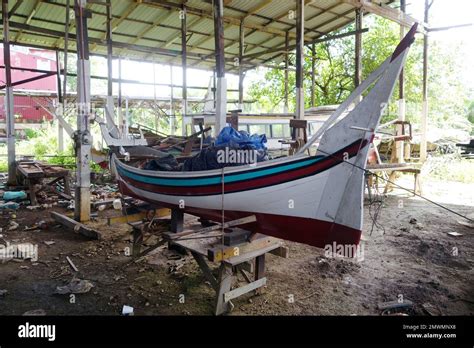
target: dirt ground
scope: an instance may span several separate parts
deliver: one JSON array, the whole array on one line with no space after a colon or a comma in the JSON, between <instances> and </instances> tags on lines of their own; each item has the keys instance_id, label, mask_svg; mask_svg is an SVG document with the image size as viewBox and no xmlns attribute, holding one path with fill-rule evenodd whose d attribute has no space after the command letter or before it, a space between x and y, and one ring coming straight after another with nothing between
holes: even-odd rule
<instances>
[{"instance_id":1,"label":"dirt ground","mask_svg":"<svg viewBox=\"0 0 474 348\"><path fill-rule=\"evenodd\" d=\"M365 206L365 222L361 252L362 260L326 258L323 250L297 243L285 242L290 251L288 260L268 254L267 263L267 285L260 295L248 294L232 301L235 307L230 315L379 315L383 313L377 306L378 302L392 301L400 299L413 301L413 307L398 311L410 315L440 314L445 315L474 315L474 248L473 229L458 222L461 218L403 191L395 190L385 198L374 228L369 212L374 213L377 205ZM19 229L7 231L11 215L4 213L0 221L3 239L11 243L31 243L38 245L39 260L11 260L0 263L0 315L20 315L28 311L42 309L47 315L120 315L124 304L134 307L135 315L209 315L213 313L215 294L190 255L183 257L164 247L158 249L143 261L126 266L130 259L125 252L131 245L130 228L125 224L108 226L101 220L94 224L103 234L103 241L91 241L64 228L51 226L44 230L24 231L24 228L48 217L49 210L32 211L21 209L15 213ZM442 203L463 214L473 214L474 207L473 185L456 183L424 182L424 192L429 198ZM65 285L74 277L91 281L94 286L89 292L75 296L55 294L56 287ZM403 178L398 182L406 187L412 187L412 178ZM66 259L68 255L79 271L73 272ZM446 233L457 231L463 236L453 237ZM240 275L238 281L242 286L245 279ZM55 241L50 246L44 241Z\"/></svg>"}]
</instances>

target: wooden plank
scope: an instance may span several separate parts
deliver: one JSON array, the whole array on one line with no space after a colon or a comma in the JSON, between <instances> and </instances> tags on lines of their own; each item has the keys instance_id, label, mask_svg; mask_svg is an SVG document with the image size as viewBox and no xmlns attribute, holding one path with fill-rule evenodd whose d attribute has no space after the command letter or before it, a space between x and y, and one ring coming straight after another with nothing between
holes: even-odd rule
<instances>
[{"instance_id":1,"label":"wooden plank","mask_svg":"<svg viewBox=\"0 0 474 348\"><path fill-rule=\"evenodd\" d=\"M255 263L249 262L244 262L244 263L237 265L236 266L237 269L242 271L242 270L246 271L250 273L253 273L255 269L254 264Z\"/></svg>"},{"instance_id":2,"label":"wooden plank","mask_svg":"<svg viewBox=\"0 0 474 348\"><path fill-rule=\"evenodd\" d=\"M148 216L148 212L147 211L143 211L134 214L117 216L115 217L108 217L107 220L108 225L116 224L119 223L123 224L123 223L140 221L144 219ZM166 208L159 208L155 210L155 216L153 217L162 217L170 215L170 209Z\"/></svg>"},{"instance_id":3,"label":"wooden plank","mask_svg":"<svg viewBox=\"0 0 474 348\"><path fill-rule=\"evenodd\" d=\"M57 212L51 212L50 214L53 219L61 224L66 227L73 230L75 232L90 238L100 240L102 235L97 231L88 227L85 225Z\"/></svg>"},{"instance_id":4,"label":"wooden plank","mask_svg":"<svg viewBox=\"0 0 474 348\"><path fill-rule=\"evenodd\" d=\"M224 302L227 302L242 295L259 288L265 285L267 280L265 277L251 283L241 287L235 289L228 292L224 294Z\"/></svg>"},{"instance_id":5,"label":"wooden plank","mask_svg":"<svg viewBox=\"0 0 474 348\"><path fill-rule=\"evenodd\" d=\"M391 309L404 308L413 306L413 302L409 300L406 299L402 301L404 302L399 302L398 300L385 302L381 303L378 304L378 309L382 310Z\"/></svg>"},{"instance_id":6,"label":"wooden plank","mask_svg":"<svg viewBox=\"0 0 474 348\"><path fill-rule=\"evenodd\" d=\"M211 284L215 291L219 291L219 285L217 281L213 275L209 267L204 258L201 254L191 251L191 253L194 258L198 264L203 273L206 278Z\"/></svg>"},{"instance_id":7,"label":"wooden plank","mask_svg":"<svg viewBox=\"0 0 474 348\"><path fill-rule=\"evenodd\" d=\"M183 231L184 219L184 211L180 209L172 209L171 212L171 225L170 229L172 233L179 233Z\"/></svg>"},{"instance_id":8,"label":"wooden plank","mask_svg":"<svg viewBox=\"0 0 474 348\"><path fill-rule=\"evenodd\" d=\"M196 230L190 230L177 233L165 233L165 237L172 239L178 239L182 236L186 236L192 234L202 234L213 231L221 229L245 224L257 221L256 220L256 215L252 215L247 217L226 222L222 225L218 224L200 229Z\"/></svg>"},{"instance_id":9,"label":"wooden plank","mask_svg":"<svg viewBox=\"0 0 474 348\"><path fill-rule=\"evenodd\" d=\"M219 287L217 291L216 304L215 311L215 315L219 315L230 311L231 306L230 301L224 301L224 295L230 291L232 282L232 266L228 264L222 263L219 270L219 277L218 281Z\"/></svg>"},{"instance_id":10,"label":"wooden plank","mask_svg":"<svg viewBox=\"0 0 474 348\"><path fill-rule=\"evenodd\" d=\"M265 274L265 253L263 253L255 258L255 280L260 280L258 279L264 278Z\"/></svg>"},{"instance_id":11,"label":"wooden plank","mask_svg":"<svg viewBox=\"0 0 474 348\"><path fill-rule=\"evenodd\" d=\"M275 238L261 235L259 237L250 243L245 243L234 246L226 246L221 244L212 248L208 249L208 258L210 261L217 262L235 257L239 257L239 255L243 255L250 252L257 251L270 246L270 250L276 249L281 245L281 241Z\"/></svg>"},{"instance_id":12,"label":"wooden plank","mask_svg":"<svg viewBox=\"0 0 474 348\"><path fill-rule=\"evenodd\" d=\"M233 266L237 265L241 263L249 261L281 246L281 244L273 243L271 245L248 252L244 252L237 256L235 256L225 259L223 262Z\"/></svg>"},{"instance_id":13,"label":"wooden plank","mask_svg":"<svg viewBox=\"0 0 474 348\"><path fill-rule=\"evenodd\" d=\"M269 252L270 253L277 256L284 258L288 258L289 256L289 248L285 246L280 246L280 247Z\"/></svg>"}]
</instances>

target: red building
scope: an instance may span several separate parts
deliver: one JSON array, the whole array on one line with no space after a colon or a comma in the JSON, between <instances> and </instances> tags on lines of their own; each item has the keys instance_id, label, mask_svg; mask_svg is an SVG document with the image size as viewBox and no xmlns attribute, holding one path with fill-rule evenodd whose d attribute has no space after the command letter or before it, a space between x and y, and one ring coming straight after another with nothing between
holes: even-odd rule
<instances>
[{"instance_id":1,"label":"red building","mask_svg":"<svg viewBox=\"0 0 474 348\"><path fill-rule=\"evenodd\" d=\"M37 96L35 97L14 95L14 111L16 122L23 123L38 123L44 120L52 120L51 116L35 102L35 98L40 100L43 105L47 104L48 97L37 97L42 94L53 95L57 94L57 78L55 74L41 79L24 83L13 87L14 92L31 93ZM15 68L20 68L35 69L49 71L56 71L56 54L52 51L16 46L11 46L11 66ZM30 71L11 69L12 83L41 75L41 73ZM0 45L0 64L2 67L0 70L0 85L4 85L6 80L5 76L3 47ZM4 122L5 116L4 95L0 96L0 122Z\"/></svg>"}]
</instances>

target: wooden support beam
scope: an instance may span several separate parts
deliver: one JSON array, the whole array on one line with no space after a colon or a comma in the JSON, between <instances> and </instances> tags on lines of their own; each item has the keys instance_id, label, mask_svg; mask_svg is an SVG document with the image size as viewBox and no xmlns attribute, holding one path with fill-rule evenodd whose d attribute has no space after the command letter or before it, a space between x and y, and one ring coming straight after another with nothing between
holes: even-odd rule
<instances>
[{"instance_id":1,"label":"wooden support beam","mask_svg":"<svg viewBox=\"0 0 474 348\"><path fill-rule=\"evenodd\" d=\"M225 263L221 263L219 270L219 275L218 282L219 286L217 291L216 306L215 315L220 315L224 313L229 312L232 307L230 301L225 301L224 295L230 291L232 283L232 279L233 273L231 265Z\"/></svg>"},{"instance_id":2,"label":"wooden support beam","mask_svg":"<svg viewBox=\"0 0 474 348\"><path fill-rule=\"evenodd\" d=\"M398 118L399 121L405 121L405 116L406 106L404 94L404 68L402 67L399 78L399 83ZM395 144L396 150L395 152L396 162L400 163L404 163L404 152L405 146L410 146L408 141L405 145L404 141L396 141ZM400 11L405 14L406 8L406 0L400 0ZM403 132L403 125L396 125L397 136L401 136ZM400 40L405 36L405 27L402 25L400 25Z\"/></svg>"},{"instance_id":3,"label":"wooden support beam","mask_svg":"<svg viewBox=\"0 0 474 348\"><path fill-rule=\"evenodd\" d=\"M66 227L72 230L76 233L83 235L89 238L94 239L101 240L101 233L89 227L66 216L56 212L51 212L50 215L54 220Z\"/></svg>"},{"instance_id":4,"label":"wooden support beam","mask_svg":"<svg viewBox=\"0 0 474 348\"><path fill-rule=\"evenodd\" d=\"M426 20L426 18L424 22L416 19L396 9L386 6L382 4L378 4L374 2L366 0L342 0L343 3L349 4L355 7L360 9L364 12L369 12L388 19L406 27L411 27L414 23L418 23L419 25L417 30L420 32L424 32L428 27Z\"/></svg>"},{"instance_id":5,"label":"wooden support beam","mask_svg":"<svg viewBox=\"0 0 474 348\"><path fill-rule=\"evenodd\" d=\"M30 13L25 21L25 24L29 25L32 19L36 13L42 2L42 0L36 0ZM20 30L17 34L14 39L14 41L18 41L20 38L23 32L23 30Z\"/></svg>"},{"instance_id":6,"label":"wooden support beam","mask_svg":"<svg viewBox=\"0 0 474 348\"><path fill-rule=\"evenodd\" d=\"M24 0L17 0L15 4L11 10L10 10L8 14L8 18L10 18L14 15L15 15L16 10L20 7Z\"/></svg>"},{"instance_id":7,"label":"wooden support beam","mask_svg":"<svg viewBox=\"0 0 474 348\"><path fill-rule=\"evenodd\" d=\"M256 290L266 285L266 280L268 280L264 277L255 281L243 286L230 291L224 294L224 302L228 302L236 298L241 296L254 290Z\"/></svg>"},{"instance_id":8,"label":"wooden support beam","mask_svg":"<svg viewBox=\"0 0 474 348\"><path fill-rule=\"evenodd\" d=\"M124 215L109 217L108 216L107 221L108 225L119 224L141 221L149 216L149 212L147 211L142 211L135 213L131 213L124 216ZM155 210L154 218L155 217L162 217L170 215L171 212L170 209L164 208L159 208Z\"/></svg>"}]
</instances>

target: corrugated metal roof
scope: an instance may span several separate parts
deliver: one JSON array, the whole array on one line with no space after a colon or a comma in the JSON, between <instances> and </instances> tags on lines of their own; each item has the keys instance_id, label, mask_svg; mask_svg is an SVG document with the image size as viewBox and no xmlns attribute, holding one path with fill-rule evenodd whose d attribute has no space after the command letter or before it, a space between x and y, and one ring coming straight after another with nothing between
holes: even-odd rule
<instances>
[{"instance_id":1,"label":"corrugated metal roof","mask_svg":"<svg viewBox=\"0 0 474 348\"><path fill-rule=\"evenodd\" d=\"M112 5L112 23L114 44L120 47L114 48L114 55L126 58L139 58L157 62L181 64L181 20L179 15L181 0L113 0ZM229 67L233 67L233 58L239 53L239 24L242 20L244 24L246 54L262 52L261 57L252 57L247 60L248 67L255 66L273 57L281 57L282 53L263 53L271 48L280 47L284 44L285 32L289 30L290 44L294 44L295 28L296 2L285 0L224 0L224 32L226 52ZM29 0L22 2L10 19L11 40L13 44L22 44L51 49L63 49L64 43L66 0ZM212 18L212 0L187 0L186 4L188 16L187 20L188 38L187 44L188 64L198 67L214 68L214 26ZM305 38L306 42L320 38L353 22L355 17L355 5L338 0L313 1L305 0ZM91 53L106 54L106 7L97 3L86 5L92 16L88 22ZM389 4L394 0L377 0L378 3ZM169 50L167 55L159 54L158 49ZM69 46L72 51L75 47L75 41L70 41ZM15 6L16 1L10 0L9 10ZM70 34L75 35L75 26L70 29ZM123 44L135 45L127 48ZM72 8L73 0L69 0Z\"/></svg>"}]
</instances>

